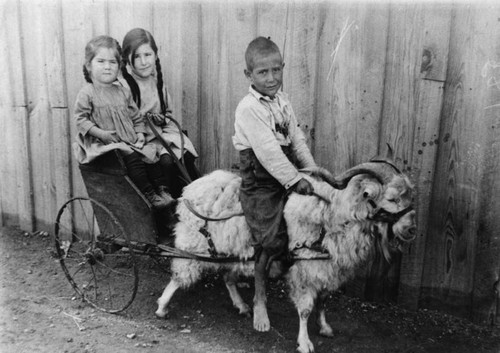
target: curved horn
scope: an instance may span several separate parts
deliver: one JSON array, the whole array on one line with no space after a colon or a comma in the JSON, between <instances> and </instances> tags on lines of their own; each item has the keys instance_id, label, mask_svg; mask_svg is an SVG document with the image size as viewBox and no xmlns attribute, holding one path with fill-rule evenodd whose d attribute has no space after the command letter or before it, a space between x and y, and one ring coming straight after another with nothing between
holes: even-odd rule
<instances>
[{"instance_id":1,"label":"curved horn","mask_svg":"<svg viewBox=\"0 0 500 353\"><path fill-rule=\"evenodd\" d=\"M398 174L402 174L399 168L394 164L393 157L394 153L392 148L390 144L386 142L387 147L387 151L386 156L379 156L381 155L376 156L371 159L370 158L370 162L385 163L391 166Z\"/></svg>"},{"instance_id":2,"label":"curved horn","mask_svg":"<svg viewBox=\"0 0 500 353\"><path fill-rule=\"evenodd\" d=\"M390 181L395 173L388 170L384 164L379 163L367 162L369 163L364 163L349 169L343 173L336 177L328 178L330 180L325 180L333 187L336 189L345 189L350 180L355 176L361 174L367 174L377 179L380 183L384 184Z\"/></svg>"}]
</instances>

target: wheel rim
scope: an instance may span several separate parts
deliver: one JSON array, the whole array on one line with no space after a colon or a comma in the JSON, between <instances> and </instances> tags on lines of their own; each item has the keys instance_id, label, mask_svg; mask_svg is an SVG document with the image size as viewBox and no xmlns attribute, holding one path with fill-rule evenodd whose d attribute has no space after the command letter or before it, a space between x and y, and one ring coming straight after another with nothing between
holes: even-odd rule
<instances>
[{"instance_id":1,"label":"wheel rim","mask_svg":"<svg viewBox=\"0 0 500 353\"><path fill-rule=\"evenodd\" d=\"M128 235L112 212L100 203L89 198L77 197L66 202L59 210L55 224L55 245L59 261L67 279L80 297L86 302L100 310L111 313L118 313L129 307L133 301L137 292L138 284L138 272L136 264L136 257L132 249Z\"/></svg>"}]
</instances>

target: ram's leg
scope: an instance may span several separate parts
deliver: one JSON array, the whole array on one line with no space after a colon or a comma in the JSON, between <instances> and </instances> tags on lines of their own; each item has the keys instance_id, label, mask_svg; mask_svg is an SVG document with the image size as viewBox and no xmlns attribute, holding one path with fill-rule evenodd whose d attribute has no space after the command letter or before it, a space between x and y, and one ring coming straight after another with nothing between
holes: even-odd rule
<instances>
[{"instance_id":1,"label":"ram's leg","mask_svg":"<svg viewBox=\"0 0 500 353\"><path fill-rule=\"evenodd\" d=\"M326 320L325 309L325 305L326 299L328 295L328 292L322 292L318 295L316 307L317 307L317 323L320 329L319 333L323 336L329 337L333 337L333 331L331 327L327 322Z\"/></svg>"},{"instance_id":2,"label":"ram's leg","mask_svg":"<svg viewBox=\"0 0 500 353\"><path fill-rule=\"evenodd\" d=\"M265 250L262 250L261 254L255 262L255 289L253 313L253 317L254 329L261 332L268 331L270 330L270 322L268 316L266 305L267 300L266 295L266 291L267 271L266 269L269 257L269 256Z\"/></svg>"},{"instance_id":3,"label":"ram's leg","mask_svg":"<svg viewBox=\"0 0 500 353\"><path fill-rule=\"evenodd\" d=\"M167 306L176 290L180 287L179 283L173 279L172 279L166 287L163 292L161 296L157 301L158 305L158 309L155 313L156 316L160 318L164 318L167 314L168 310L167 311Z\"/></svg>"},{"instance_id":4,"label":"ram's leg","mask_svg":"<svg viewBox=\"0 0 500 353\"><path fill-rule=\"evenodd\" d=\"M239 314L247 316L251 315L250 314L250 307L245 303L241 297L236 285L238 278L237 274L233 270L224 275L224 280L230 296L233 304L239 310Z\"/></svg>"},{"instance_id":5,"label":"ram's leg","mask_svg":"<svg viewBox=\"0 0 500 353\"><path fill-rule=\"evenodd\" d=\"M297 341L298 346L297 351L301 353L314 353L314 347L309 337L307 325L309 316L314 308L314 299L310 292L302 292L298 296L296 292L293 297L297 300L294 300L298 311L299 317L299 331Z\"/></svg>"},{"instance_id":6,"label":"ram's leg","mask_svg":"<svg viewBox=\"0 0 500 353\"><path fill-rule=\"evenodd\" d=\"M198 281L201 276L202 270L201 264L197 261L181 259L173 259L171 265L172 276L171 280L164 290L162 296L157 300L158 308L155 313L157 317L164 318L167 314L167 307L174 293L180 288L187 288Z\"/></svg>"}]
</instances>

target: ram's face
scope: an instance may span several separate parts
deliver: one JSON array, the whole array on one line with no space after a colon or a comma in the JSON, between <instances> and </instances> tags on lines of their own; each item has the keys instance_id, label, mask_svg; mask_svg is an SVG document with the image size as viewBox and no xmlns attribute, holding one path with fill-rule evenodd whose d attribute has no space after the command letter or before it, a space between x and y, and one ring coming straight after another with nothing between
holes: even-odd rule
<instances>
[{"instance_id":1,"label":"ram's face","mask_svg":"<svg viewBox=\"0 0 500 353\"><path fill-rule=\"evenodd\" d=\"M414 240L416 233L416 213L413 209L413 187L406 176L400 175L394 177L392 181L388 183L378 204L378 210L374 218L377 222L378 233L381 237L381 244L385 257L389 260L391 252L401 249L401 244Z\"/></svg>"},{"instance_id":2,"label":"ram's face","mask_svg":"<svg viewBox=\"0 0 500 353\"><path fill-rule=\"evenodd\" d=\"M380 182L371 176L363 175L360 175L353 177L344 193L342 193L342 198L338 201L338 205L337 209L345 209L345 206L348 205L349 217L352 219L363 220L369 218L374 214L376 206L375 205L380 198L382 198L384 189Z\"/></svg>"},{"instance_id":3,"label":"ram's face","mask_svg":"<svg viewBox=\"0 0 500 353\"><path fill-rule=\"evenodd\" d=\"M395 175L393 179L388 183L382 197L378 203L378 207L383 209L388 212L394 214L399 212L407 208L412 205L413 199L413 187L407 177L402 175Z\"/></svg>"}]
</instances>

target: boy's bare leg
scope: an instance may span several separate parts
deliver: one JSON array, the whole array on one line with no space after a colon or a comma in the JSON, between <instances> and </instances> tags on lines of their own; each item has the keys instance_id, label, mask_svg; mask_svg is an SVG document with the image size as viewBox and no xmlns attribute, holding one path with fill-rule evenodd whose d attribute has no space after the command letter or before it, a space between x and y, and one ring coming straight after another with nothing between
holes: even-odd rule
<instances>
[{"instance_id":1,"label":"boy's bare leg","mask_svg":"<svg viewBox=\"0 0 500 353\"><path fill-rule=\"evenodd\" d=\"M266 303L267 302L266 295L266 289L267 273L266 269L269 256L266 251L267 250L262 250L261 254L255 262L255 285L254 306L253 310L254 320L254 329L261 332L268 331L270 330L270 323L267 312Z\"/></svg>"}]
</instances>

